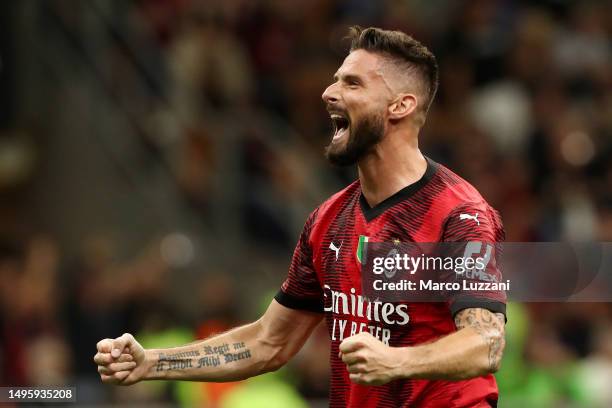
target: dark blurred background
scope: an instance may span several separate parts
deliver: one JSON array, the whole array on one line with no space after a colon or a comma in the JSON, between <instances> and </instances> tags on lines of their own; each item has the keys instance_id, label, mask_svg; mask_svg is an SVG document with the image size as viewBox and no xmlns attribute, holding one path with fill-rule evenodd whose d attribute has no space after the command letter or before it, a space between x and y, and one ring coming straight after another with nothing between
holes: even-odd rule
<instances>
[{"instance_id":1,"label":"dark blurred background","mask_svg":"<svg viewBox=\"0 0 612 408\"><path fill-rule=\"evenodd\" d=\"M322 150L331 138L331 126L320 97L347 52L342 38L351 24L405 30L436 53L441 69L440 91L421 136L422 151L472 182L503 215L508 241L612 240L612 5L611 1L407 0L138 0L26 0L0 3L0 385L75 385L80 405L127 405L224 407L326 407L328 355L327 333L319 329L292 363L279 372L236 384L148 383L126 388L102 386L92 360L97 340L132 331L145 347L183 344L259 317L283 280L297 236L308 213L331 194L355 178L355 170L336 170L323 161ZM509 304L507 351L498 377L502 407L612 407L612 307L609 303Z\"/></svg>"}]
</instances>

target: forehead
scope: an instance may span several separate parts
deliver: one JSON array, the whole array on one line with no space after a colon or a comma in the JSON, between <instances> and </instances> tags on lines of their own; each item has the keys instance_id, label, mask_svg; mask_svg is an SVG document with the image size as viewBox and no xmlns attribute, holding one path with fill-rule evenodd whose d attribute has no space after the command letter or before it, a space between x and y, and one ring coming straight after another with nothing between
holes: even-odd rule
<instances>
[{"instance_id":1,"label":"forehead","mask_svg":"<svg viewBox=\"0 0 612 408\"><path fill-rule=\"evenodd\" d=\"M350 52L336 73L337 76L350 75L356 75L364 77L367 79L380 79L382 75L380 68L382 57L376 54L361 49Z\"/></svg>"}]
</instances>

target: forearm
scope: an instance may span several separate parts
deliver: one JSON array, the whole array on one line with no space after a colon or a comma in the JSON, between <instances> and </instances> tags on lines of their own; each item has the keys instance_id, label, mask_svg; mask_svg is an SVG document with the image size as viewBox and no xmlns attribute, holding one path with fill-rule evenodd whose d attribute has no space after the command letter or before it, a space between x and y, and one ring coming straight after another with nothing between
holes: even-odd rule
<instances>
[{"instance_id":1,"label":"forearm","mask_svg":"<svg viewBox=\"0 0 612 408\"><path fill-rule=\"evenodd\" d=\"M481 336L472 329L465 329L442 338L435 342L413 347L398 348L394 351L398 354L398 361L400 361L399 378L441 379L452 380L459 380L481 376L490 372L488 362L488 348Z\"/></svg>"},{"instance_id":2,"label":"forearm","mask_svg":"<svg viewBox=\"0 0 612 408\"><path fill-rule=\"evenodd\" d=\"M131 385L143 380L168 379L219 382L240 380L278 369L288 361L302 346L316 325L320 323L323 314L286 308L273 300L263 316L257 321L211 338L172 348L145 350L131 334L127 333L114 339L107 338L99 341L96 346L97 352L94 356L102 382L109 384Z\"/></svg>"},{"instance_id":3,"label":"forearm","mask_svg":"<svg viewBox=\"0 0 612 408\"><path fill-rule=\"evenodd\" d=\"M276 358L278 354L278 348L268 342L265 338L259 321L258 321L210 338L183 346L171 348L146 350L145 355L146 374L144 379L170 379L219 382L240 380L276 369L280 364Z\"/></svg>"},{"instance_id":4,"label":"forearm","mask_svg":"<svg viewBox=\"0 0 612 408\"><path fill-rule=\"evenodd\" d=\"M400 362L399 371L399 378L443 379L450 380L461 380L480 376L495 372L499 369L505 343L504 316L500 314L496 314L484 309L466 309L458 314L456 318L457 331L431 343L412 347L394 349Z\"/></svg>"}]
</instances>

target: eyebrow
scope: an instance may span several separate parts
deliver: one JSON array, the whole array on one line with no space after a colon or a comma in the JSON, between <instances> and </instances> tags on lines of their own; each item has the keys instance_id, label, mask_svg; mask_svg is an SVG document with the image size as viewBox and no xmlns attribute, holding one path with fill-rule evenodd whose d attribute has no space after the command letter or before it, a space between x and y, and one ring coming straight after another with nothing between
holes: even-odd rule
<instances>
[{"instance_id":1,"label":"eyebrow","mask_svg":"<svg viewBox=\"0 0 612 408\"><path fill-rule=\"evenodd\" d=\"M340 75L336 72L333 77L333 81L337 81L340 79L346 82L354 82L363 83L363 80L361 76L353 74L348 74Z\"/></svg>"}]
</instances>

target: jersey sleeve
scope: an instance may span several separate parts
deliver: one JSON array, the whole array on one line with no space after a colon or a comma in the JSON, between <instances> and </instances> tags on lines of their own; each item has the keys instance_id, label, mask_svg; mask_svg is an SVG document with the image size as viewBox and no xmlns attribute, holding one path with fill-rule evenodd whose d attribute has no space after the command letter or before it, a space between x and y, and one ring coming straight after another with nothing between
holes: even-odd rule
<instances>
[{"instance_id":1,"label":"jersey sleeve","mask_svg":"<svg viewBox=\"0 0 612 408\"><path fill-rule=\"evenodd\" d=\"M502 290L479 289L478 285L482 283L485 289L489 283L502 282L502 273L500 267L501 243L505 239L505 234L499 213L485 203L481 204L463 204L451 211L445 222L442 240L447 247L453 257L472 258L480 257L487 265L482 269L474 268L456 272L457 276L469 283L468 288L453 292L448 294L448 303L453 316L460 311L467 308L482 308L506 315L506 293Z\"/></svg>"},{"instance_id":2,"label":"jersey sleeve","mask_svg":"<svg viewBox=\"0 0 612 408\"><path fill-rule=\"evenodd\" d=\"M304 310L315 312L323 312L323 292L316 273L313 260L313 252L310 240L312 229L316 221L317 209L308 218L295 248L287 276L275 298L277 302L288 308Z\"/></svg>"}]
</instances>

